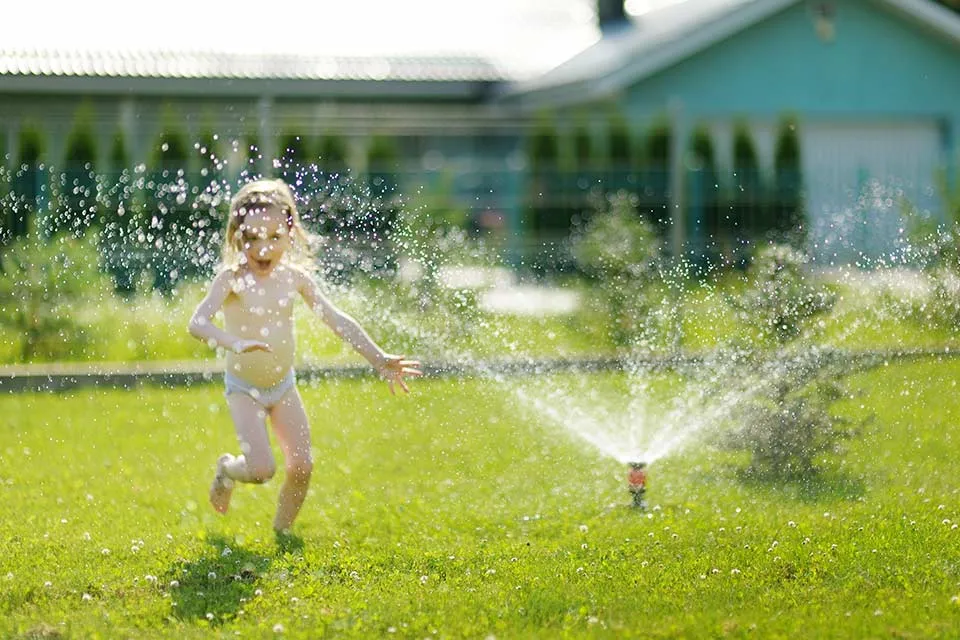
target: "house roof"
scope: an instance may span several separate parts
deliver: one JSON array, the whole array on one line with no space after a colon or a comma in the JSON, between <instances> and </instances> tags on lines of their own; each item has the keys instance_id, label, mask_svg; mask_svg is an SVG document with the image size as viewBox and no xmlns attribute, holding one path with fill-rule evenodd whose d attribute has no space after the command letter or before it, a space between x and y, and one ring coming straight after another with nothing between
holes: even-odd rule
<instances>
[{"instance_id":1,"label":"house roof","mask_svg":"<svg viewBox=\"0 0 960 640\"><path fill-rule=\"evenodd\" d=\"M505 72L489 59L469 56L371 57L310 57L290 55L260 55L207 52L131 51L0 50L0 76L48 76L189 79L312 80L474 82L478 81L493 82L507 80Z\"/></svg>"},{"instance_id":2,"label":"house roof","mask_svg":"<svg viewBox=\"0 0 960 640\"><path fill-rule=\"evenodd\" d=\"M509 85L501 94L501 98L509 100L530 97L532 103L548 102L558 104L606 97L698 53L719 42L764 20L803 0L687 0L643 15L631 26L609 34L594 45L553 70L534 79ZM928 0L875 0L954 42L960 45L960 16Z\"/></svg>"}]
</instances>

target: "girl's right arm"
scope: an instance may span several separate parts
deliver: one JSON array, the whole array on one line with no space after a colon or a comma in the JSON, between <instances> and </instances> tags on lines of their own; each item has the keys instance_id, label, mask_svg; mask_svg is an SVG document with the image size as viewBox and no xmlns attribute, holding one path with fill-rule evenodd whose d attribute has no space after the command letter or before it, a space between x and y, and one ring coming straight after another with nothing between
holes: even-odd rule
<instances>
[{"instance_id":1,"label":"girl's right arm","mask_svg":"<svg viewBox=\"0 0 960 640\"><path fill-rule=\"evenodd\" d=\"M224 270L216 276L206 296L196 309L188 325L188 332L198 339L206 341L211 348L221 347L239 353L257 350L270 351L269 345L260 341L241 339L217 327L212 321L215 314L223 305L227 297L231 292L231 283L232 275L228 270Z\"/></svg>"}]
</instances>

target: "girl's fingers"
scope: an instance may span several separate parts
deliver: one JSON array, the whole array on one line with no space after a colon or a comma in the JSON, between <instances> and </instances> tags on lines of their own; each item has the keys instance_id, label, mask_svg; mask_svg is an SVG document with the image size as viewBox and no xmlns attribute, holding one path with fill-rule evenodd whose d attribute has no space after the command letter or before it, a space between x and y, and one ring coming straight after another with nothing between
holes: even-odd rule
<instances>
[{"instance_id":1,"label":"girl's fingers","mask_svg":"<svg viewBox=\"0 0 960 640\"><path fill-rule=\"evenodd\" d=\"M421 376L423 372L418 369L411 368L405 367L401 370L401 374L409 375L414 376Z\"/></svg>"}]
</instances>

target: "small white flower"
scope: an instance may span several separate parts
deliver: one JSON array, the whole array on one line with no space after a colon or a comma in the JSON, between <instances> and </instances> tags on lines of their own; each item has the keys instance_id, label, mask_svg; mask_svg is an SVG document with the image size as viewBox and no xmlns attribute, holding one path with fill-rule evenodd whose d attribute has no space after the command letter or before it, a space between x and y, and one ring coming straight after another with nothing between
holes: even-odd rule
<instances>
[{"instance_id":1,"label":"small white flower","mask_svg":"<svg viewBox=\"0 0 960 640\"><path fill-rule=\"evenodd\" d=\"M588 531L588 526L584 524L579 525L579 527L580 533L587 533Z\"/></svg>"},{"instance_id":2,"label":"small white flower","mask_svg":"<svg viewBox=\"0 0 960 640\"><path fill-rule=\"evenodd\" d=\"M92 596L88 593L83 593L81 599L84 601L88 601L92 599Z\"/></svg>"},{"instance_id":3,"label":"small white flower","mask_svg":"<svg viewBox=\"0 0 960 640\"><path fill-rule=\"evenodd\" d=\"M283 625L284 624L278 623L273 626L273 632L277 634L281 634L284 633L285 629Z\"/></svg>"}]
</instances>

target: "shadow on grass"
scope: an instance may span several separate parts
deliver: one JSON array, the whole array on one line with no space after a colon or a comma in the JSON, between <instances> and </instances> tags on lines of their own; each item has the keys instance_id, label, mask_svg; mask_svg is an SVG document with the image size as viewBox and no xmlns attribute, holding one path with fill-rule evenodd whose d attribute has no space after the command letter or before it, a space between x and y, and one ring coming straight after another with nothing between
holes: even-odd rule
<instances>
[{"instance_id":1,"label":"shadow on grass","mask_svg":"<svg viewBox=\"0 0 960 640\"><path fill-rule=\"evenodd\" d=\"M855 500L866 494L866 484L862 476L856 476L837 469L826 469L800 474L779 474L741 467L733 470L733 475L743 486L782 498L811 503Z\"/></svg>"},{"instance_id":2,"label":"shadow on grass","mask_svg":"<svg viewBox=\"0 0 960 640\"><path fill-rule=\"evenodd\" d=\"M207 555L194 560L182 560L170 569L168 578L174 585L171 590L173 616L184 621L195 619L207 620L211 625L219 625L234 618L245 602L254 597L259 579L271 564L272 558L252 552L221 536L208 538L211 548Z\"/></svg>"},{"instance_id":3,"label":"shadow on grass","mask_svg":"<svg viewBox=\"0 0 960 640\"><path fill-rule=\"evenodd\" d=\"M287 554L294 555L302 555L304 544L302 537L292 533L286 531L282 532L275 532L275 540L277 547L277 555L283 555Z\"/></svg>"}]
</instances>

